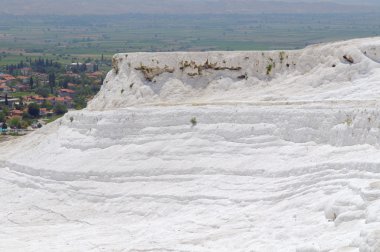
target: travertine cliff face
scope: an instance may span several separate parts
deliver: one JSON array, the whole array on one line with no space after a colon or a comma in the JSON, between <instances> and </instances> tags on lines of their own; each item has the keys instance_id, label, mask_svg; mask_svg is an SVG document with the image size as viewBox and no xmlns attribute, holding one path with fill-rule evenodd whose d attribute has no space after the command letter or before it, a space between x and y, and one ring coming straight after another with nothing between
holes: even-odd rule
<instances>
[{"instance_id":1,"label":"travertine cliff face","mask_svg":"<svg viewBox=\"0 0 380 252\"><path fill-rule=\"evenodd\" d=\"M100 93L89 105L89 109L94 110L108 109L131 106L141 104L164 104L230 102L266 102L340 100L376 100L380 93L380 86L376 80L379 74L380 50L380 42L378 38L357 40L311 46L305 49L296 51L242 52L166 53L148 53L116 54L113 59L113 71L110 72Z\"/></svg>"},{"instance_id":2,"label":"travertine cliff face","mask_svg":"<svg viewBox=\"0 0 380 252\"><path fill-rule=\"evenodd\" d=\"M93 251L290 251L306 252L317 251L352 251L369 252L380 251L380 109L380 37L312 46L299 51L118 54L101 90L85 110L69 112L61 119L26 137L0 146L0 226L0 250Z\"/></svg>"}]
</instances>

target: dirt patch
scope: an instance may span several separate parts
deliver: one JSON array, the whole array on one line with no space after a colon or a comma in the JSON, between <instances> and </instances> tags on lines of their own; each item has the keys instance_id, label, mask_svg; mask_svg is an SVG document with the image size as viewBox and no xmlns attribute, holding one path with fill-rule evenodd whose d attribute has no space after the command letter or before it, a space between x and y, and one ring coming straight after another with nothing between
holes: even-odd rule
<instances>
[{"instance_id":1,"label":"dirt patch","mask_svg":"<svg viewBox=\"0 0 380 252\"><path fill-rule=\"evenodd\" d=\"M148 67L141 64L140 66L135 68L135 70L141 71L143 73L144 77L147 81L153 81L154 78L164 73L173 73L175 69L170 67L166 66L162 68L158 67Z\"/></svg>"},{"instance_id":2,"label":"dirt patch","mask_svg":"<svg viewBox=\"0 0 380 252\"><path fill-rule=\"evenodd\" d=\"M202 75L202 71L205 70L211 70L220 71L224 70L235 71L240 71L242 68L238 66L218 66L218 62L213 63L208 60L206 60L206 62L202 64L197 64L196 62L192 61L184 61L180 62L180 70L184 71L188 68L192 69L190 70L195 70L195 72L189 73L187 74L190 76Z\"/></svg>"}]
</instances>

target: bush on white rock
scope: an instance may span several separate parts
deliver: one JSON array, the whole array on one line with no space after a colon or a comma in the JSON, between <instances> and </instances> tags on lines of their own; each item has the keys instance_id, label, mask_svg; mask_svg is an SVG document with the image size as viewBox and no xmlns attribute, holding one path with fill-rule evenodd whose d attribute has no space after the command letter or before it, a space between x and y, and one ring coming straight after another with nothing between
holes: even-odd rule
<instances>
[{"instance_id":1,"label":"bush on white rock","mask_svg":"<svg viewBox=\"0 0 380 252\"><path fill-rule=\"evenodd\" d=\"M100 91L84 110L70 112L61 119L25 137L3 144L0 148L0 226L0 251L24 250L95 251L101 250L152 251L347 251L379 252L380 212L380 113L379 108L380 86L380 38L369 38L310 46L304 49L292 51L246 52L136 53L114 55L112 70L108 74Z\"/></svg>"}]
</instances>

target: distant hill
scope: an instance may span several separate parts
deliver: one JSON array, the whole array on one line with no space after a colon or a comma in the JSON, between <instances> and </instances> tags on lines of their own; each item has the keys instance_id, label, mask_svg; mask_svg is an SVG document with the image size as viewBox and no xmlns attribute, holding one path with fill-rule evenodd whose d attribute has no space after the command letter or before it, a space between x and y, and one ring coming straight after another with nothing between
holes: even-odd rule
<instances>
[{"instance_id":1,"label":"distant hill","mask_svg":"<svg viewBox=\"0 0 380 252\"><path fill-rule=\"evenodd\" d=\"M0 12L7 14L25 15L26 14L59 14L63 15L104 14L145 13L166 14L216 14L239 13L245 14L262 13L322 13L367 12L377 10L370 5L380 5L375 1L371 0L361 1L360 4L354 4L358 1L350 0L346 1L338 0L334 2L306 0L301 1L295 0L272 1L260 0L158 0L110 0L106 1L100 0L67 0L63 1L49 0L2 0L2 7Z\"/></svg>"}]
</instances>

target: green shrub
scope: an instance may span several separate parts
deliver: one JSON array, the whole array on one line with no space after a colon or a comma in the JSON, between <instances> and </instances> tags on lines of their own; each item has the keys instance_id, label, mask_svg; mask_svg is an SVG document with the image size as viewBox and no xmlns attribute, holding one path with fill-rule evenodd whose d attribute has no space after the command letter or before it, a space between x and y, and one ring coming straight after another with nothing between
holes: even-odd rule
<instances>
[{"instance_id":1,"label":"green shrub","mask_svg":"<svg viewBox=\"0 0 380 252\"><path fill-rule=\"evenodd\" d=\"M266 67L266 74L269 75L271 73L273 66L274 65L270 64Z\"/></svg>"},{"instance_id":2,"label":"green shrub","mask_svg":"<svg viewBox=\"0 0 380 252\"><path fill-rule=\"evenodd\" d=\"M0 109L2 110L2 114L3 112L5 116L9 116L9 112L10 114L9 109L7 106L4 106Z\"/></svg>"},{"instance_id":3,"label":"green shrub","mask_svg":"<svg viewBox=\"0 0 380 252\"><path fill-rule=\"evenodd\" d=\"M50 92L50 90L48 88L44 87L42 88L38 88L36 91L37 94L43 97L45 97L45 98L49 96Z\"/></svg>"},{"instance_id":4,"label":"green shrub","mask_svg":"<svg viewBox=\"0 0 380 252\"><path fill-rule=\"evenodd\" d=\"M0 112L0 122L5 122L6 121L6 117L4 113L2 112Z\"/></svg>"},{"instance_id":5,"label":"green shrub","mask_svg":"<svg viewBox=\"0 0 380 252\"><path fill-rule=\"evenodd\" d=\"M29 115L32 115L30 116L37 118L35 117L39 117L40 113L40 106L38 104L34 103L30 103L28 106L28 111Z\"/></svg>"},{"instance_id":6,"label":"green shrub","mask_svg":"<svg viewBox=\"0 0 380 252\"><path fill-rule=\"evenodd\" d=\"M12 128L16 128L20 129L21 127L21 121L19 117L13 117L9 122L10 127Z\"/></svg>"},{"instance_id":7,"label":"green shrub","mask_svg":"<svg viewBox=\"0 0 380 252\"><path fill-rule=\"evenodd\" d=\"M285 53L286 52L282 51L279 53L280 63L282 64L285 58Z\"/></svg>"},{"instance_id":8,"label":"green shrub","mask_svg":"<svg viewBox=\"0 0 380 252\"><path fill-rule=\"evenodd\" d=\"M45 109L51 110L53 107L52 103L50 101L44 100L44 101L41 106L43 108L47 108Z\"/></svg>"},{"instance_id":9,"label":"green shrub","mask_svg":"<svg viewBox=\"0 0 380 252\"><path fill-rule=\"evenodd\" d=\"M67 108L64 104L60 103L57 103L54 108L54 113L58 115L62 115L68 112Z\"/></svg>"},{"instance_id":10,"label":"green shrub","mask_svg":"<svg viewBox=\"0 0 380 252\"><path fill-rule=\"evenodd\" d=\"M196 117L193 117L193 119L192 117L190 121L193 127L197 125L197 121Z\"/></svg>"},{"instance_id":11,"label":"green shrub","mask_svg":"<svg viewBox=\"0 0 380 252\"><path fill-rule=\"evenodd\" d=\"M21 120L20 124L20 128L25 129L27 129L30 125L28 121L22 120Z\"/></svg>"}]
</instances>

